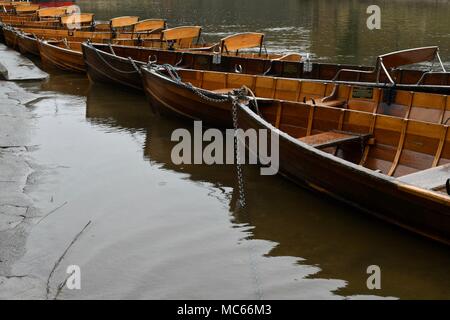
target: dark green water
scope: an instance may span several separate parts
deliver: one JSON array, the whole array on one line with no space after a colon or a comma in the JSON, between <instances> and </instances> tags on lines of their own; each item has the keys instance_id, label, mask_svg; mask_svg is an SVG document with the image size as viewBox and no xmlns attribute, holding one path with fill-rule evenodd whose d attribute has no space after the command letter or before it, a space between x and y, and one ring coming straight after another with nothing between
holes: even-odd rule
<instances>
[{"instance_id":1,"label":"dark green water","mask_svg":"<svg viewBox=\"0 0 450 320\"><path fill-rule=\"evenodd\" d=\"M118 0L79 0L78 3L84 11L94 12L100 20L123 15L138 15L142 18L166 18L170 26L189 25L203 25L205 36L215 40L232 33L248 31L262 32L267 35L267 47L273 51L284 51L309 52L318 59L342 63L373 64L376 56L383 53L414 47L433 45L440 46L443 59L450 63L450 35L449 30L450 2L446 0L428 1L406 0L383 1L375 0L281 0L277 1L269 0L173 0L169 1L159 0L130 0L125 2ZM381 30L370 31L365 24L369 16L366 12L367 7L374 4L381 7Z\"/></svg>"}]
</instances>

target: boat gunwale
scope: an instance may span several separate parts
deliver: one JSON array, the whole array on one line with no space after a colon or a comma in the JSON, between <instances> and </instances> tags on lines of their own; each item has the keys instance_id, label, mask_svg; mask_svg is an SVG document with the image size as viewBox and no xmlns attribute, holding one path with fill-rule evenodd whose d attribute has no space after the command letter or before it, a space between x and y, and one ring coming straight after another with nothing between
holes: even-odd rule
<instances>
[{"instance_id":1,"label":"boat gunwale","mask_svg":"<svg viewBox=\"0 0 450 320\"><path fill-rule=\"evenodd\" d=\"M83 52L81 52L76 50L60 47L53 44L48 41L53 41L55 40L52 40L42 40L38 39L39 44L42 45L49 47L50 47L59 51L63 51L72 54L72 55L83 56ZM56 42L62 42L62 40L56 40L54 41Z\"/></svg>"}]
</instances>

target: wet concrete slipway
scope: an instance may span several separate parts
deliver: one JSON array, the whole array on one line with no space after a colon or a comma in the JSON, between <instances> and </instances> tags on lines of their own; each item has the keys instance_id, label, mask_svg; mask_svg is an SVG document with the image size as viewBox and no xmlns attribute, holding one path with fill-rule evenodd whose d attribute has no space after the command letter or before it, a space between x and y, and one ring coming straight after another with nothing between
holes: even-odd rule
<instances>
[{"instance_id":1,"label":"wet concrete slipway","mask_svg":"<svg viewBox=\"0 0 450 320\"><path fill-rule=\"evenodd\" d=\"M101 85L92 85L85 76L47 70L51 76L46 80L22 82L0 81L0 299L234 299L297 299L450 298L450 258L447 248L400 230L326 198L302 189L279 177L261 177L257 167L244 167L248 208L243 212L235 209L236 193L235 167L231 166L175 166L170 159L171 147L170 134L177 128L191 128L190 123L153 115L143 95ZM372 291L366 287L366 268L376 264L382 269L382 290ZM81 290L69 290L64 284L68 276L67 267L73 265L81 267Z\"/></svg>"}]
</instances>

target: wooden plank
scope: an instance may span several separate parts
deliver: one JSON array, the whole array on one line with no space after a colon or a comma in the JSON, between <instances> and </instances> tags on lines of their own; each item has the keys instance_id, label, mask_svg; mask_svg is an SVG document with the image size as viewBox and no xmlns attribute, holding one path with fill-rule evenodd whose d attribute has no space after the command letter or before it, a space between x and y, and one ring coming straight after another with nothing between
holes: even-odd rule
<instances>
[{"instance_id":1,"label":"wooden plank","mask_svg":"<svg viewBox=\"0 0 450 320\"><path fill-rule=\"evenodd\" d=\"M409 119L410 114L411 112L414 99L414 93L416 92L410 92L411 94L409 103L407 111L405 117L405 119Z\"/></svg>"},{"instance_id":2,"label":"wooden plank","mask_svg":"<svg viewBox=\"0 0 450 320\"><path fill-rule=\"evenodd\" d=\"M303 83L302 81L298 81L297 96L295 101L298 102L300 101L302 90L302 83Z\"/></svg>"},{"instance_id":3,"label":"wooden plank","mask_svg":"<svg viewBox=\"0 0 450 320\"><path fill-rule=\"evenodd\" d=\"M317 108L313 105L310 105L310 110L308 118L308 124L306 136L310 136L311 135L313 123L314 117L315 108Z\"/></svg>"},{"instance_id":4,"label":"wooden plank","mask_svg":"<svg viewBox=\"0 0 450 320\"><path fill-rule=\"evenodd\" d=\"M361 139L365 139L371 135L369 134L359 134L351 133L336 131L329 131L318 134L308 136L298 139L298 140L314 147L320 149L337 146L347 143L358 141L361 141Z\"/></svg>"},{"instance_id":5,"label":"wooden plank","mask_svg":"<svg viewBox=\"0 0 450 320\"><path fill-rule=\"evenodd\" d=\"M255 48L256 47L261 48L263 43L264 38L264 34L260 33L240 33L238 34L232 35L222 39L220 44L222 52L226 52L237 51L243 49Z\"/></svg>"},{"instance_id":6,"label":"wooden plank","mask_svg":"<svg viewBox=\"0 0 450 320\"><path fill-rule=\"evenodd\" d=\"M363 155L361 159L360 164L362 167L366 163L370 149L371 145L375 144L374 143L376 141L373 141L373 143L368 143L365 147L364 150ZM373 136L377 119L377 114L374 114L373 116L373 120L370 127L370 134Z\"/></svg>"},{"instance_id":7,"label":"wooden plank","mask_svg":"<svg viewBox=\"0 0 450 320\"><path fill-rule=\"evenodd\" d=\"M81 25L92 24L94 19L94 14L90 13L82 13L78 14L73 14L66 16L61 17L61 24L65 26L65 25L72 24L79 24Z\"/></svg>"},{"instance_id":8,"label":"wooden plank","mask_svg":"<svg viewBox=\"0 0 450 320\"><path fill-rule=\"evenodd\" d=\"M124 17L120 17L114 18L110 20L110 24L111 28L122 28L131 26L137 23L139 19L139 17L135 16L122 16Z\"/></svg>"},{"instance_id":9,"label":"wooden plank","mask_svg":"<svg viewBox=\"0 0 450 320\"><path fill-rule=\"evenodd\" d=\"M197 38L200 36L202 28L199 26L181 26L183 27L178 27L170 29L164 30L162 33L162 40L165 41L171 41L185 39Z\"/></svg>"},{"instance_id":10,"label":"wooden plank","mask_svg":"<svg viewBox=\"0 0 450 320\"><path fill-rule=\"evenodd\" d=\"M141 21L140 21L134 24L133 29L134 32L136 33L154 30L161 29L165 29L166 25L166 21L163 19L149 19Z\"/></svg>"},{"instance_id":11,"label":"wooden plank","mask_svg":"<svg viewBox=\"0 0 450 320\"><path fill-rule=\"evenodd\" d=\"M435 59L438 47L434 46L426 47L411 49L389 53L378 57L383 61L383 63L387 69L396 68L405 65L414 64L422 62L431 61Z\"/></svg>"},{"instance_id":12,"label":"wooden plank","mask_svg":"<svg viewBox=\"0 0 450 320\"><path fill-rule=\"evenodd\" d=\"M35 13L36 11L40 9L40 5L36 4L20 4L22 5L18 5L15 9L15 13L16 11L17 15L29 13Z\"/></svg>"},{"instance_id":13,"label":"wooden plank","mask_svg":"<svg viewBox=\"0 0 450 320\"><path fill-rule=\"evenodd\" d=\"M446 138L448 130L448 126L444 126L443 128L443 132L439 143L438 149L435 156L432 167L436 167L439 163L442 153L446 140Z\"/></svg>"},{"instance_id":14,"label":"wooden plank","mask_svg":"<svg viewBox=\"0 0 450 320\"><path fill-rule=\"evenodd\" d=\"M404 120L404 124L402 130L401 135L398 146L396 154L390 170L388 174L388 176L392 176L397 168L403 149L406 136L406 133L409 121L408 120Z\"/></svg>"},{"instance_id":15,"label":"wooden plank","mask_svg":"<svg viewBox=\"0 0 450 320\"><path fill-rule=\"evenodd\" d=\"M445 184L447 180L450 176L450 163L442 166L436 167L426 170L421 171L398 178L399 181L406 183L425 189L433 190L442 188Z\"/></svg>"},{"instance_id":16,"label":"wooden plank","mask_svg":"<svg viewBox=\"0 0 450 320\"><path fill-rule=\"evenodd\" d=\"M281 101L278 101L278 104L277 113L275 126L278 130L280 127L280 125L282 113L283 108L282 103Z\"/></svg>"},{"instance_id":17,"label":"wooden plank","mask_svg":"<svg viewBox=\"0 0 450 320\"><path fill-rule=\"evenodd\" d=\"M45 8L37 10L38 17L41 18L59 17L64 16L67 12L67 7L53 7L51 8Z\"/></svg>"}]
</instances>

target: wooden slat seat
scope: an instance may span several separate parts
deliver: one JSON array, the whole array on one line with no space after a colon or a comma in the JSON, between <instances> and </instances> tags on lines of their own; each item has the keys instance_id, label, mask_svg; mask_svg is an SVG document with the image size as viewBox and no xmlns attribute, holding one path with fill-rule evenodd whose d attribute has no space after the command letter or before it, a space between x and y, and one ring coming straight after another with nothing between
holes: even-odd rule
<instances>
[{"instance_id":1,"label":"wooden slat seat","mask_svg":"<svg viewBox=\"0 0 450 320\"><path fill-rule=\"evenodd\" d=\"M427 170L420 171L415 173L403 176L398 178L399 181L403 182L422 188L432 190L438 190L444 187L447 181L450 177L450 164L446 164L441 166L432 168Z\"/></svg>"},{"instance_id":2,"label":"wooden slat seat","mask_svg":"<svg viewBox=\"0 0 450 320\"><path fill-rule=\"evenodd\" d=\"M362 134L349 132L339 131L330 131L304 137L298 139L298 140L316 148L323 149L323 148L334 147L349 143L361 141L365 144L369 138L370 138L371 134Z\"/></svg>"}]
</instances>

